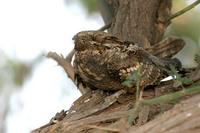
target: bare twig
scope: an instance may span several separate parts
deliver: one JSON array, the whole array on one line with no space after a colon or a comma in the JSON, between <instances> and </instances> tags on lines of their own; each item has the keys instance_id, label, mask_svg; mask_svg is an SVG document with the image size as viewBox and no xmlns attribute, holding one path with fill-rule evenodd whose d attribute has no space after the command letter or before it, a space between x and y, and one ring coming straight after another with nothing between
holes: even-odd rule
<instances>
[{"instance_id":1,"label":"bare twig","mask_svg":"<svg viewBox=\"0 0 200 133\"><path fill-rule=\"evenodd\" d=\"M190 10L196 6L200 3L200 0L198 0L196 1L190 5L183 9L174 14L169 17L169 20L171 20L181 15Z\"/></svg>"},{"instance_id":2,"label":"bare twig","mask_svg":"<svg viewBox=\"0 0 200 133\"><path fill-rule=\"evenodd\" d=\"M65 58L61 55L60 57L57 53L53 52L49 52L47 55L48 58L52 58L53 59L61 66L62 66L65 71L70 79L74 82L75 81L74 76L75 78L74 70L71 64L71 63L64 59Z\"/></svg>"},{"instance_id":3,"label":"bare twig","mask_svg":"<svg viewBox=\"0 0 200 133\"><path fill-rule=\"evenodd\" d=\"M73 66L71 65L71 61L75 51L73 49L68 55L66 58L66 60L61 54L60 56L55 52L49 52L47 55L48 58L51 58L55 60L65 71L69 78L73 81L76 86L77 84L77 86L82 94L85 93L87 88L83 87L84 86L80 83L78 84L75 80L75 74Z\"/></svg>"},{"instance_id":4,"label":"bare twig","mask_svg":"<svg viewBox=\"0 0 200 133\"><path fill-rule=\"evenodd\" d=\"M199 120L200 113L198 103L199 105L200 99L200 95L197 95L183 101L179 104L178 104L173 108L170 110L163 113L156 117L155 118L154 120L150 121L144 125L139 127L138 126L134 126L129 129L128 132L130 133L131 131L135 133L147 133L145 132L158 133L156 132L163 133L171 132L175 133L177 132L186 133L192 132L194 133L198 133L200 132L200 128L198 128L200 125L200 118Z\"/></svg>"},{"instance_id":5,"label":"bare twig","mask_svg":"<svg viewBox=\"0 0 200 133\"><path fill-rule=\"evenodd\" d=\"M55 52L49 52L47 55L48 58L51 58L57 62L58 64L59 65L64 69L67 75L74 83L78 88L81 93L83 94L87 92L88 90L88 88L83 86L82 83L77 83L75 79L75 74L74 69L71 63L71 61L75 51L74 52L74 48L68 55L65 59L62 55L59 55Z\"/></svg>"},{"instance_id":6,"label":"bare twig","mask_svg":"<svg viewBox=\"0 0 200 133\"><path fill-rule=\"evenodd\" d=\"M176 92L168 94L154 98L145 100L142 100L142 99L138 101L136 101L135 107L133 109L129 110L129 123L132 124L138 115L140 111L141 113L142 106L147 105L155 105L168 103L172 103L176 102L182 98L183 97L187 95L197 94L200 93L200 86L196 86L186 89Z\"/></svg>"},{"instance_id":7,"label":"bare twig","mask_svg":"<svg viewBox=\"0 0 200 133\"><path fill-rule=\"evenodd\" d=\"M112 23L112 21L110 21L110 22L106 24L102 27L99 29L97 30L99 31L103 31L111 27Z\"/></svg>"},{"instance_id":8,"label":"bare twig","mask_svg":"<svg viewBox=\"0 0 200 133\"><path fill-rule=\"evenodd\" d=\"M200 86L195 86L193 87L179 91L172 93L168 94L158 97L151 99L141 101L141 105L152 105L161 104L173 102L179 100L181 100L179 99L187 95L197 94L200 93Z\"/></svg>"}]
</instances>

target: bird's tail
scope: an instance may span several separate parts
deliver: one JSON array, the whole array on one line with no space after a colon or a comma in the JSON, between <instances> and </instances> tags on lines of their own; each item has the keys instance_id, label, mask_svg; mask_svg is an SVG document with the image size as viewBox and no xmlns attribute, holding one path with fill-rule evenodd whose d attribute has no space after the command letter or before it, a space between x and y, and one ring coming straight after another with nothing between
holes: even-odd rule
<instances>
[{"instance_id":1,"label":"bird's tail","mask_svg":"<svg viewBox=\"0 0 200 133\"><path fill-rule=\"evenodd\" d=\"M163 62L165 66L165 68L167 68L169 70L173 69L170 67L174 67L177 71L180 71L182 69L182 65L179 59L175 58L171 59L164 59Z\"/></svg>"}]
</instances>

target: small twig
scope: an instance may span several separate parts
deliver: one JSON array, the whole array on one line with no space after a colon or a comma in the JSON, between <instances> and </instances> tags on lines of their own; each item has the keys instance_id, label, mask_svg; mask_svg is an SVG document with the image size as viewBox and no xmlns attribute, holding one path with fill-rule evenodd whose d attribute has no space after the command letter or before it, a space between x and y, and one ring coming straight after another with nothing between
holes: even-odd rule
<instances>
[{"instance_id":1,"label":"small twig","mask_svg":"<svg viewBox=\"0 0 200 133\"><path fill-rule=\"evenodd\" d=\"M140 111L141 111L141 106L142 108L141 104L141 100L138 101L137 100L133 109L129 110L128 117L128 121L131 126L135 121L135 120L138 116Z\"/></svg>"},{"instance_id":2,"label":"small twig","mask_svg":"<svg viewBox=\"0 0 200 133\"><path fill-rule=\"evenodd\" d=\"M66 61L64 58L64 57L58 55L57 53L53 52L49 52L47 55L48 58L52 58L53 59L62 67L63 67L63 68L67 74L70 79L74 82L75 81L74 76L75 78L74 70L70 62Z\"/></svg>"},{"instance_id":3,"label":"small twig","mask_svg":"<svg viewBox=\"0 0 200 133\"><path fill-rule=\"evenodd\" d=\"M81 83L78 84L75 80L75 74L74 69L71 63L71 61L75 51L73 49L68 55L65 59L62 55L59 55L55 52L49 52L47 55L48 58L51 58L57 62L58 64L59 65L64 69L67 75L74 83L78 87L80 92L83 94L87 91L87 87L86 89Z\"/></svg>"},{"instance_id":4,"label":"small twig","mask_svg":"<svg viewBox=\"0 0 200 133\"><path fill-rule=\"evenodd\" d=\"M183 9L177 12L169 17L169 20L171 20L181 15L190 10L196 6L200 3L200 0L198 0L196 1L190 5Z\"/></svg>"},{"instance_id":5,"label":"small twig","mask_svg":"<svg viewBox=\"0 0 200 133\"><path fill-rule=\"evenodd\" d=\"M99 126L91 125L86 125L86 127L91 128L102 130L115 132L119 132L120 130L116 128L112 128Z\"/></svg>"},{"instance_id":6,"label":"small twig","mask_svg":"<svg viewBox=\"0 0 200 133\"><path fill-rule=\"evenodd\" d=\"M142 100L141 103L143 105L150 105L163 104L168 103L179 100L181 98L187 95L190 95L200 93L200 86L196 86L186 89L176 92L168 94L158 97L151 99L146 100Z\"/></svg>"},{"instance_id":7,"label":"small twig","mask_svg":"<svg viewBox=\"0 0 200 133\"><path fill-rule=\"evenodd\" d=\"M97 30L99 31L103 31L111 27L112 23L112 21L110 21L110 22L106 24L102 27L99 29Z\"/></svg>"},{"instance_id":8,"label":"small twig","mask_svg":"<svg viewBox=\"0 0 200 133\"><path fill-rule=\"evenodd\" d=\"M142 106L147 105L155 105L169 103L176 101L183 97L187 95L190 95L200 93L200 86L197 86L193 87L186 89L176 92L168 94L154 98L145 100L142 100L142 99L138 101L136 101L135 107L133 109L129 110L129 123L132 124L137 117L139 113L140 111L141 113Z\"/></svg>"},{"instance_id":9,"label":"small twig","mask_svg":"<svg viewBox=\"0 0 200 133\"><path fill-rule=\"evenodd\" d=\"M141 72L140 74L141 70L141 67L139 67L137 71L136 85L136 102L140 102L138 101L142 99L142 98L144 87L142 87L140 86L141 78Z\"/></svg>"},{"instance_id":10,"label":"small twig","mask_svg":"<svg viewBox=\"0 0 200 133\"><path fill-rule=\"evenodd\" d=\"M194 81L196 81L200 79L200 54L196 54L195 57L195 59L194 59L197 64L197 66L195 70L191 73L190 78L191 79Z\"/></svg>"}]
</instances>

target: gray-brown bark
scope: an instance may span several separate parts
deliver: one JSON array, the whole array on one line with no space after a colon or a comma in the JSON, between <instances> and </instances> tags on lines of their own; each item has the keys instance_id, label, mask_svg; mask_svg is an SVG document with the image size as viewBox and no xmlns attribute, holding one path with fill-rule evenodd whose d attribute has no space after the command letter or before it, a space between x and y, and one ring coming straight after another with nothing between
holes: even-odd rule
<instances>
[{"instance_id":1,"label":"gray-brown bark","mask_svg":"<svg viewBox=\"0 0 200 133\"><path fill-rule=\"evenodd\" d=\"M119 0L115 1L111 1L119 4L114 4L115 6L117 5L119 6L114 8L118 10L116 10L115 13L116 14L113 19L113 23L110 32L114 35L118 37L123 40L130 41L137 43L144 47L149 47L149 45L153 45L161 40L166 29L170 22L169 23L168 19L171 14L170 15L171 7L171 0L140 0Z\"/></svg>"},{"instance_id":2,"label":"gray-brown bark","mask_svg":"<svg viewBox=\"0 0 200 133\"><path fill-rule=\"evenodd\" d=\"M126 119L122 119L128 115L128 109L130 105L130 100L134 100L129 96L129 102L126 101L124 105L118 106L120 105L113 105L111 110L108 109L103 111L100 114L98 113L90 116L79 118L84 115L85 110L79 110L82 109L89 109L96 104L100 104L97 102L101 102L103 97L98 93L87 96L92 96L93 104L83 105L86 107L79 105L81 108L74 107L73 109L77 109L79 108L78 112L74 113L69 113L64 120L59 122L56 124L34 130L32 133L44 133L48 132L49 133L78 133L76 132L85 133L100 133L106 130L106 129L100 127L107 127L107 130L108 131L115 131L123 133L127 133L131 132L142 133L146 132L151 133L168 133L166 132L174 133L178 132L187 133L193 132L194 133L200 131L200 110L199 112L200 95L197 95L190 98L181 102L181 103L176 105L175 107L168 111L163 114L161 114L151 121L142 126L136 126L130 127ZM93 125L99 125L97 126L91 126ZM115 120L118 119L118 121Z\"/></svg>"},{"instance_id":3,"label":"gray-brown bark","mask_svg":"<svg viewBox=\"0 0 200 133\"><path fill-rule=\"evenodd\" d=\"M130 128L128 133L134 131L134 133L147 133L145 132L152 133L167 133L165 132L172 133L179 133L177 132L186 133L199 133L200 131L200 95L197 95L193 97L181 102L182 103L178 104L172 109L159 116L155 119L140 127L134 127Z\"/></svg>"}]
</instances>

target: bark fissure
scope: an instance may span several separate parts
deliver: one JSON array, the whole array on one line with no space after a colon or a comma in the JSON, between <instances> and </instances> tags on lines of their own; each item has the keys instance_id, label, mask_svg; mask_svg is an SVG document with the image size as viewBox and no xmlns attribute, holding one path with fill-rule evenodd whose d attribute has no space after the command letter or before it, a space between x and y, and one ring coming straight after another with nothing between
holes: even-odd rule
<instances>
[{"instance_id":1,"label":"bark fissure","mask_svg":"<svg viewBox=\"0 0 200 133\"><path fill-rule=\"evenodd\" d=\"M139 0L131 0L133 1L125 0L126 1L119 0L119 5L118 10L115 15L115 20L113 25L111 28L110 32L115 36L123 40L130 41L137 43L141 46L146 48L158 42L162 39L164 32L166 28L169 23L167 18L169 17L170 13L171 5L171 1L169 0L164 1L158 0L148 0L150 1L143 0L137 1Z\"/></svg>"}]
</instances>

